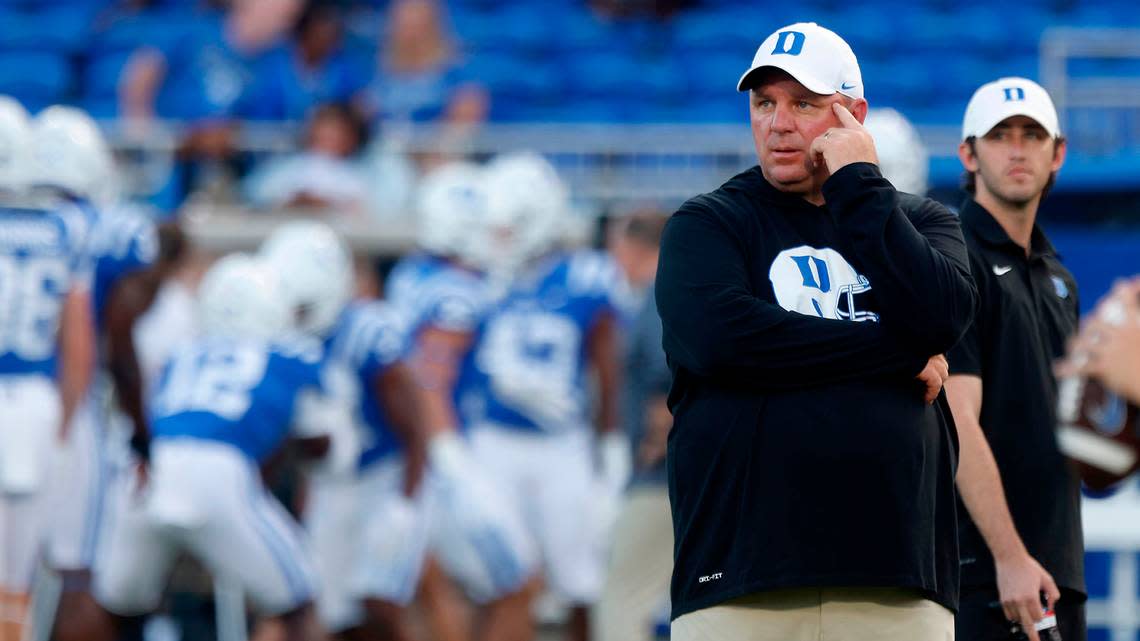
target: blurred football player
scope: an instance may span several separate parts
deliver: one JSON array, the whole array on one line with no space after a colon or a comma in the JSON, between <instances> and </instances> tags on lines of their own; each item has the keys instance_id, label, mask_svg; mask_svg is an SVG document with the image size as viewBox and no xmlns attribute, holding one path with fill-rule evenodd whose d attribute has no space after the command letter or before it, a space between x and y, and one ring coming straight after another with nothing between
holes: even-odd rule
<instances>
[{"instance_id":1,"label":"blurred football player","mask_svg":"<svg viewBox=\"0 0 1140 641\"><path fill-rule=\"evenodd\" d=\"M0 623L0 638L16 639L24 617L33 570L50 521L50 489L57 446L68 438L66 432L89 382L94 345L90 304L90 268L84 247L87 230L67 204L30 199L27 192L33 135L24 109L8 98L0 103L0 257L0 382L5 400L0 405L0 542L0 608L5 614Z\"/></svg>"},{"instance_id":2,"label":"blurred football player","mask_svg":"<svg viewBox=\"0 0 1140 641\"><path fill-rule=\"evenodd\" d=\"M1080 481L1057 446L1057 386L1051 371L1053 361L1063 356L1066 342L1078 326L1079 303L1076 282L1035 220L1039 208L1065 159L1066 145L1053 103L1044 88L1025 78L1006 77L981 85L966 107L959 151L970 196L961 208L960 219L969 254L970 270L981 300L977 316L957 346L947 353L951 375L944 385L962 446L956 484L967 514L960 516L961 596L955 634L964 639L1004 637L1009 628L1006 620L1019 624L1031 641L1037 641L1036 623L1048 617L1042 602L1054 610L1062 639L1080 641L1086 637L1084 559L1080 506Z\"/></svg>"},{"instance_id":3,"label":"blurred football player","mask_svg":"<svg viewBox=\"0 0 1140 641\"><path fill-rule=\"evenodd\" d=\"M146 213L113 201L117 179L110 150L96 124L86 113L71 107L53 106L38 114L33 125L33 156L28 179L37 197L73 204L87 227L86 249L92 272L91 303L97 349L97 370L69 428L59 473L54 480L51 530L47 551L48 565L62 575L62 591L54 635L60 641L84 639L81 609L91 607L88 591L92 561L108 475L108 412L114 396L132 425L131 445L141 462L146 460L147 426L143 415L142 388L133 336L134 323L153 301L158 286L172 262L156 261L159 243L154 223Z\"/></svg>"},{"instance_id":4,"label":"blurred football player","mask_svg":"<svg viewBox=\"0 0 1140 641\"><path fill-rule=\"evenodd\" d=\"M95 595L105 612L101 627L88 633L90 639L113 639L116 627L157 607L176 556L185 551L203 563L213 575L235 581L263 614L280 618L287 639L320 639L321 635L312 606L318 583L299 526L263 485L259 467L292 437L320 443L328 473L349 473L359 454L348 414L330 394L323 368L323 348L317 340L294 333L288 300L271 271L259 259L235 253L222 259L205 275L200 290L199 313L203 336L178 352L166 367L150 408L153 438L149 484L124 488L100 544L95 577Z\"/></svg>"},{"instance_id":5,"label":"blurred football player","mask_svg":"<svg viewBox=\"0 0 1140 641\"><path fill-rule=\"evenodd\" d=\"M162 368L175 350L195 338L198 332L195 309L197 305L195 293L204 271L210 266L206 256L202 256L176 224L164 224L159 227L159 262L166 266L162 270L164 276L158 284L154 299L134 325L133 334L144 390L150 390L156 385Z\"/></svg>"},{"instance_id":6,"label":"blurred football player","mask_svg":"<svg viewBox=\"0 0 1140 641\"><path fill-rule=\"evenodd\" d=\"M902 113L890 108L869 109L864 125L874 140L879 159L879 165L884 177L893 184L898 191L924 196L928 190L929 160L929 153L914 125Z\"/></svg>"},{"instance_id":7,"label":"blurred football player","mask_svg":"<svg viewBox=\"0 0 1140 641\"><path fill-rule=\"evenodd\" d=\"M603 576L603 547L631 466L625 436L618 433L619 318L630 305L628 286L621 269L610 255L595 251L560 251L559 231L569 213L567 191L552 166L537 154L521 153L497 157L488 168L489 217L508 222L500 236L513 236L517 247L511 258L517 273L503 300L495 305L484 322L460 394L470 416L473 449L479 462L507 488L511 506L526 516L528 529L540 549L545 583L556 596L571 606L570 638L583 641L588 638L587 610L599 597ZM598 416L591 416L590 375L596 378ZM600 465L595 465L595 446L598 450Z\"/></svg>"},{"instance_id":8,"label":"blurred football player","mask_svg":"<svg viewBox=\"0 0 1140 641\"><path fill-rule=\"evenodd\" d=\"M536 558L520 516L513 512L489 478L473 461L467 442L460 436L461 423L455 395L461 364L472 348L476 331L493 297L482 273L486 201L481 168L459 162L440 167L424 178L418 197L420 253L412 255L393 271L386 288L407 324L411 364L420 395L420 411L429 430L428 456L434 480L433 551L449 574L458 579L474 602L483 607L476 638L491 640L525 640L534 636L529 607ZM449 626L436 634L463 634L444 613L437 613L435 624ZM442 602L442 588L436 584L425 586L429 603Z\"/></svg>"},{"instance_id":9,"label":"blurred football player","mask_svg":"<svg viewBox=\"0 0 1140 641\"><path fill-rule=\"evenodd\" d=\"M386 303L359 299L348 305L332 325L326 325L327 314L315 313L323 322L305 327L323 339L328 351L329 365L343 372L341 396L351 407L355 421L367 431L356 475L346 479L313 478L304 520L312 536L322 588L317 610L326 629L346 639L381 638L403 641L413 638L404 610L414 595L427 547L429 524L423 480L427 445L410 372L403 362L406 338L400 316ZM260 254L285 281L293 309L314 309L324 300L336 305L336 297L323 297L322 292L346 292L352 275L350 255L330 228L315 222L291 222L277 229L266 241Z\"/></svg>"}]
</instances>

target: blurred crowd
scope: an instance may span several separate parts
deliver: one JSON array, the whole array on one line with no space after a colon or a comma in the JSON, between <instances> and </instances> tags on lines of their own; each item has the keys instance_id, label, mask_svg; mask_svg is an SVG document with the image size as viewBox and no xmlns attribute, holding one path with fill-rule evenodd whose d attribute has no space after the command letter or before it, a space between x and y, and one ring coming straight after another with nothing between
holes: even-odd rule
<instances>
[{"instance_id":1,"label":"blurred crowd","mask_svg":"<svg viewBox=\"0 0 1140 641\"><path fill-rule=\"evenodd\" d=\"M370 3L345 3L326 0L238 0L231 2L203 2L185 25L159 43L145 44L131 53L120 73L117 111L128 137L146 137L155 120L179 120L188 126L177 143L175 172L154 199L163 209L172 210L197 189L267 209L284 206L330 207L347 214L402 214L417 176L430 167L430 159L406 158L398 152L408 126L435 123L455 136L487 118L488 93L469 75L441 5L433 0L400 0L382 10ZM299 123L297 153L261 164L238 148L239 123L254 121ZM108 30L150 8L148 3L134 3L107 18ZM374 42L348 49L345 44L350 21L358 26L357 40L370 35Z\"/></svg>"},{"instance_id":2,"label":"blurred crowd","mask_svg":"<svg viewBox=\"0 0 1140 641\"><path fill-rule=\"evenodd\" d=\"M130 52L118 72L115 104L106 115L120 118L126 143L147 140L156 121L177 121L187 126L175 144L176 163L168 180L149 197L161 209L171 212L195 192L207 192L217 200L248 204L265 209L298 204L313 208L335 208L338 213L387 217L405 213L416 179L442 159L436 154L404 155L411 128L436 125L441 148L453 149L489 115L492 97L455 33L444 4L435 0L397 0L381 2L326 0L203 0L149 41ZM240 122L255 127L258 121L297 125L297 153L263 162L262 156L242 150ZM604 2L589 4L597 20L621 20L636 17L667 17L684 2ZM107 13L99 20L105 33L114 34L167 4L155 0L129 2Z\"/></svg>"}]
</instances>

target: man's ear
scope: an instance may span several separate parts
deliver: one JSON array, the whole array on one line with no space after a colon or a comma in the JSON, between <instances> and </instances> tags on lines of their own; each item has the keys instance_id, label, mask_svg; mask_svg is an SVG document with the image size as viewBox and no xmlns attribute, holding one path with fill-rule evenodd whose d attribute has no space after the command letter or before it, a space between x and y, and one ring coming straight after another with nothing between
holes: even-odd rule
<instances>
[{"instance_id":1,"label":"man's ear","mask_svg":"<svg viewBox=\"0 0 1140 641\"><path fill-rule=\"evenodd\" d=\"M968 142L964 141L960 143L958 150L958 155L961 163L966 170L970 172L974 172L978 171L977 161L972 149Z\"/></svg>"},{"instance_id":2,"label":"man's ear","mask_svg":"<svg viewBox=\"0 0 1140 641\"><path fill-rule=\"evenodd\" d=\"M865 124L865 120L867 116L869 108L868 102L864 98L856 99L850 110L860 124Z\"/></svg>"},{"instance_id":3,"label":"man's ear","mask_svg":"<svg viewBox=\"0 0 1140 641\"><path fill-rule=\"evenodd\" d=\"M1059 170L1063 164L1067 153L1067 141L1063 138L1056 138L1055 143L1054 157L1051 171L1055 172Z\"/></svg>"}]
</instances>

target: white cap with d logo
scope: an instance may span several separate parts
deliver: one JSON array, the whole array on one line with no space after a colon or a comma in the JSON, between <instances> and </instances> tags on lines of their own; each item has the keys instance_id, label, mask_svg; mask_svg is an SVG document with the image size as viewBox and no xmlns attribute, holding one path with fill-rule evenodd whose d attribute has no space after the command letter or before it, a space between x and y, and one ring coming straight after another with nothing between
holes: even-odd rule
<instances>
[{"instance_id":1,"label":"white cap with d logo","mask_svg":"<svg viewBox=\"0 0 1140 641\"><path fill-rule=\"evenodd\" d=\"M778 68L788 73L807 89L817 94L828 95L838 93L854 98L864 98L864 90L860 69L855 54L847 43L835 33L814 23L797 23L778 30L767 37L757 50L751 66L738 80L737 91L751 90L760 69L769 67Z\"/></svg>"}]
</instances>

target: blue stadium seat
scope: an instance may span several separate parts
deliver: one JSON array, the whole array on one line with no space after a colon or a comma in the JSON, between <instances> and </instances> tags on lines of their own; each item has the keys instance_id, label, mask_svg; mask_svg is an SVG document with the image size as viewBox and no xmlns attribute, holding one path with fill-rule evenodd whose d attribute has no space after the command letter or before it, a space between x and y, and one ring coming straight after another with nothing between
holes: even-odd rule
<instances>
[{"instance_id":1,"label":"blue stadium seat","mask_svg":"<svg viewBox=\"0 0 1140 641\"><path fill-rule=\"evenodd\" d=\"M117 16L104 28L93 34L91 50L96 53L131 51L145 45L153 46L165 50L172 46L181 38L186 35L194 23L194 14L184 10L168 9L147 11L138 13Z\"/></svg>"},{"instance_id":2,"label":"blue stadium seat","mask_svg":"<svg viewBox=\"0 0 1140 641\"><path fill-rule=\"evenodd\" d=\"M637 62L628 57L616 57L605 54L585 53L567 57L564 61L564 76L568 87L575 96L604 99L627 95L635 91L634 84L638 82L637 76L642 72Z\"/></svg>"},{"instance_id":3,"label":"blue stadium seat","mask_svg":"<svg viewBox=\"0 0 1140 641\"><path fill-rule=\"evenodd\" d=\"M479 9L452 10L451 17L452 26L456 35L466 49L473 51L506 51L505 43L501 38L495 20L495 12Z\"/></svg>"},{"instance_id":4,"label":"blue stadium seat","mask_svg":"<svg viewBox=\"0 0 1140 641\"><path fill-rule=\"evenodd\" d=\"M29 109L36 108L63 101L67 96L73 84L73 73L68 60L64 55L44 52L2 52L0 56L0 94L8 94L20 99Z\"/></svg>"},{"instance_id":5,"label":"blue stadium seat","mask_svg":"<svg viewBox=\"0 0 1140 641\"><path fill-rule=\"evenodd\" d=\"M0 49L52 51L75 53L83 49L89 40L90 25L94 11L91 6L54 6L37 10L8 8L0 9Z\"/></svg>"},{"instance_id":6,"label":"blue stadium seat","mask_svg":"<svg viewBox=\"0 0 1140 641\"><path fill-rule=\"evenodd\" d=\"M113 52L95 55L88 60L82 72L82 92L84 100L98 104L117 105L118 87L122 72L132 52L128 51L113 51Z\"/></svg>"},{"instance_id":7,"label":"blue stadium seat","mask_svg":"<svg viewBox=\"0 0 1140 641\"><path fill-rule=\"evenodd\" d=\"M548 6L544 3L512 3L491 15L497 27L498 39L507 47L519 52L534 53L554 49L553 40L558 37L557 28L561 21L559 16L562 12L556 7Z\"/></svg>"},{"instance_id":8,"label":"blue stadium seat","mask_svg":"<svg viewBox=\"0 0 1140 641\"><path fill-rule=\"evenodd\" d=\"M866 58L861 63L861 70L864 78L865 96L872 105L891 104L904 111L926 104L942 91L940 84L943 80L937 69L932 67L930 61L920 56L898 57L891 59Z\"/></svg>"},{"instance_id":9,"label":"blue stadium seat","mask_svg":"<svg viewBox=\"0 0 1140 641\"><path fill-rule=\"evenodd\" d=\"M741 28L741 24L749 24L750 13L738 11L705 11L703 12L689 12L678 17L669 25L673 34L672 40L674 47L681 51L696 50L736 50L753 53L763 35ZM777 28L781 25L773 25Z\"/></svg>"},{"instance_id":10,"label":"blue stadium seat","mask_svg":"<svg viewBox=\"0 0 1140 641\"><path fill-rule=\"evenodd\" d=\"M0 0L0 7L12 7L33 10L48 10L62 7L97 8L104 8L108 3L104 0Z\"/></svg>"},{"instance_id":11,"label":"blue stadium seat","mask_svg":"<svg viewBox=\"0 0 1140 641\"><path fill-rule=\"evenodd\" d=\"M687 75L680 56L671 55L644 57L635 61L638 67L638 71L631 80L631 91L634 95L641 96L656 103L673 103L685 101L692 95Z\"/></svg>"},{"instance_id":12,"label":"blue stadium seat","mask_svg":"<svg viewBox=\"0 0 1140 641\"><path fill-rule=\"evenodd\" d=\"M494 101L502 97L520 98L527 99L533 96L548 99L561 89L562 78L555 65L543 59L503 54L482 54L472 57L466 69L471 76L488 88Z\"/></svg>"},{"instance_id":13,"label":"blue stadium seat","mask_svg":"<svg viewBox=\"0 0 1140 641\"><path fill-rule=\"evenodd\" d=\"M859 4L839 9L832 15L829 21L821 21L820 24L836 31L847 41L860 61L869 56L898 56L897 43L904 37L891 21L883 20L883 9L873 4Z\"/></svg>"},{"instance_id":14,"label":"blue stadium seat","mask_svg":"<svg viewBox=\"0 0 1140 641\"><path fill-rule=\"evenodd\" d=\"M78 106L84 110L95 119L113 119L119 115L118 100L110 100L98 98L84 97L79 102Z\"/></svg>"},{"instance_id":15,"label":"blue stadium seat","mask_svg":"<svg viewBox=\"0 0 1140 641\"><path fill-rule=\"evenodd\" d=\"M1099 2L1095 3L1083 3L1076 3L1074 10L1061 16L1063 20L1076 26L1101 27L1127 27L1140 25L1140 19L1134 3Z\"/></svg>"},{"instance_id":16,"label":"blue stadium seat","mask_svg":"<svg viewBox=\"0 0 1140 641\"><path fill-rule=\"evenodd\" d=\"M556 122L597 123L624 122L628 120L628 114L618 102L612 99L590 99L567 100L555 105L550 106L544 113L549 120Z\"/></svg>"},{"instance_id":17,"label":"blue stadium seat","mask_svg":"<svg viewBox=\"0 0 1140 641\"><path fill-rule=\"evenodd\" d=\"M567 51L592 51L624 49L624 44L618 38L618 28L612 23L602 21L585 7L576 7L559 12L558 33L556 45Z\"/></svg>"},{"instance_id":18,"label":"blue stadium seat","mask_svg":"<svg viewBox=\"0 0 1140 641\"><path fill-rule=\"evenodd\" d=\"M736 83L741 75L747 70L751 61L750 57L741 58L737 55L713 53L702 56L689 56L683 61L688 89L693 94L694 98L703 99L710 96L719 96L734 93Z\"/></svg>"}]
</instances>

